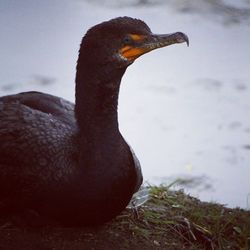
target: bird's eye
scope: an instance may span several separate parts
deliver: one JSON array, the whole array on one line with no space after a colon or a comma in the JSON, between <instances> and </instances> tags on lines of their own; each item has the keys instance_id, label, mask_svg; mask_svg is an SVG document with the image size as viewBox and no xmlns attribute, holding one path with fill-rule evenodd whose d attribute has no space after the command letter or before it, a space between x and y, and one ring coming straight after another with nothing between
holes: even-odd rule
<instances>
[{"instance_id":1,"label":"bird's eye","mask_svg":"<svg viewBox=\"0 0 250 250\"><path fill-rule=\"evenodd\" d=\"M123 40L123 43L126 44L130 44L132 42L132 38L129 36L125 36Z\"/></svg>"}]
</instances>

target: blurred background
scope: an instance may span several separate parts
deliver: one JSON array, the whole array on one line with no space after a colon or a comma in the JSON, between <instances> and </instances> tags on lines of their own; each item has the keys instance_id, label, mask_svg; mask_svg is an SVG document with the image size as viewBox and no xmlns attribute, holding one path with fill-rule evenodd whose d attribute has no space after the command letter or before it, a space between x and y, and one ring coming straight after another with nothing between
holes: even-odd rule
<instances>
[{"instance_id":1,"label":"blurred background","mask_svg":"<svg viewBox=\"0 0 250 250\"><path fill-rule=\"evenodd\" d=\"M119 16L129 16L139 18L145 21L154 33L168 33L179 31L186 33L190 40L190 48L183 45L175 45L149 53L138 59L128 70L123 79L119 101L119 126L124 136L134 149L141 163L145 180L152 184L169 184L176 180L180 180L175 188L183 187L187 192L203 200L223 203L230 207L239 206L250 210L250 0L195 0L191 1L175 0L115 0L45 0L41 1L27 0L0 0L0 96L23 91L36 90L50 93L74 101L74 83L76 63L80 41L88 28L100 22Z\"/></svg>"}]
</instances>

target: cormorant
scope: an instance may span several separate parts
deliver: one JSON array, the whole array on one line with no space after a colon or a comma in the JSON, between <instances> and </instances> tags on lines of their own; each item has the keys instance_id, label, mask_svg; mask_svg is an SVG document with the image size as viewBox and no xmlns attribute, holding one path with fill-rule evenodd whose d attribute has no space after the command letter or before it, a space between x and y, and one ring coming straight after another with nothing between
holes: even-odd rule
<instances>
[{"instance_id":1,"label":"cormorant","mask_svg":"<svg viewBox=\"0 0 250 250\"><path fill-rule=\"evenodd\" d=\"M75 105L61 98L40 92L27 92L6 96L0 98L0 213L4 210L12 211L33 210L45 217L52 218L64 224L75 225L101 224L111 219L120 213L128 204L132 196L139 188L142 182L142 176L139 162L132 150L126 142L120 132L118 126L117 108L120 83L127 67L131 64L141 55L154 49L178 43L188 42L188 38L185 34L180 32L164 35L155 35L143 21L127 17L119 17L99 24L89 29L83 38L80 47L76 71Z\"/></svg>"}]
</instances>

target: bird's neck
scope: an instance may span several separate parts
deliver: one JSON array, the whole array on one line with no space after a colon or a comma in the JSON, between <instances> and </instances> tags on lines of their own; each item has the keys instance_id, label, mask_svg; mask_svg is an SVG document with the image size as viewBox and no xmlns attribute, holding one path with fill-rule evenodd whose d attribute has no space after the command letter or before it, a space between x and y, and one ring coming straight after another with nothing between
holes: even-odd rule
<instances>
[{"instance_id":1,"label":"bird's neck","mask_svg":"<svg viewBox=\"0 0 250 250\"><path fill-rule=\"evenodd\" d=\"M124 69L115 69L111 67L108 64L92 65L85 62L78 62L76 80L76 100L75 113L80 132L85 136L96 137L99 135L119 132L118 127L118 117L117 112L118 98L121 79L125 71Z\"/></svg>"}]
</instances>

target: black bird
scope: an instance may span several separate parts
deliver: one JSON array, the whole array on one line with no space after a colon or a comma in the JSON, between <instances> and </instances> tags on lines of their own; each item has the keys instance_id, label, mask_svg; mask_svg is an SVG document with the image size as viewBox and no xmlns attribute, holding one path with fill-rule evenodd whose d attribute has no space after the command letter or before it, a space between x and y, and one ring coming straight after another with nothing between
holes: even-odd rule
<instances>
[{"instance_id":1,"label":"black bird","mask_svg":"<svg viewBox=\"0 0 250 250\"><path fill-rule=\"evenodd\" d=\"M76 72L76 98L75 105L61 98L40 92L28 92L5 96L0 98L0 214L5 211L11 211L33 210L43 216L54 219L64 224L77 225L101 224L111 219L120 213L128 204L132 196L138 189L143 181L139 162L132 150L126 142L120 132L118 126L117 108L120 83L123 75L130 64L141 55L155 49L177 43L189 42L187 36L180 32L164 35L155 35L143 21L127 17L120 17L99 24L88 30L81 43Z\"/></svg>"}]
</instances>

